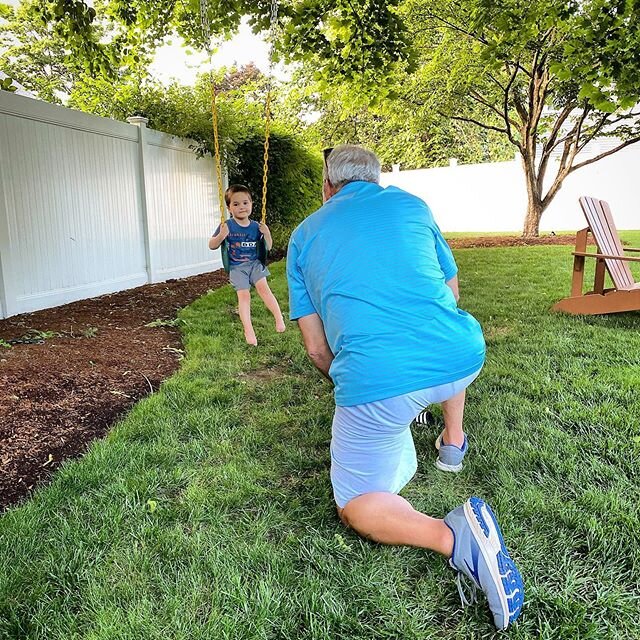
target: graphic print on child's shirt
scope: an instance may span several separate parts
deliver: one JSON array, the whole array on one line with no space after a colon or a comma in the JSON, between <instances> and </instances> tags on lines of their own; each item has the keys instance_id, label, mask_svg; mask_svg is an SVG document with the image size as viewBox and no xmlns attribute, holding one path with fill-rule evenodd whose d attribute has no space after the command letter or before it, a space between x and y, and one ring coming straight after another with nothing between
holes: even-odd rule
<instances>
[{"instance_id":1,"label":"graphic print on child's shirt","mask_svg":"<svg viewBox=\"0 0 640 640\"><path fill-rule=\"evenodd\" d=\"M226 239L228 244L229 252L229 264L233 266L258 259L257 248L258 241L261 235L258 223L252 220L246 228L240 225L234 220L230 218L227 222L229 233ZM219 227L214 234L218 233Z\"/></svg>"}]
</instances>

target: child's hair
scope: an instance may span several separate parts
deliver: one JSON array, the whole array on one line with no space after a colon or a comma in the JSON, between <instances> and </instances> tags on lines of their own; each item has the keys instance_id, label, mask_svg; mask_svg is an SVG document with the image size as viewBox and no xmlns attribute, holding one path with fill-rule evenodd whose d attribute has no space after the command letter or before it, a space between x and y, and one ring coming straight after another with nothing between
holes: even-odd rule
<instances>
[{"instance_id":1,"label":"child's hair","mask_svg":"<svg viewBox=\"0 0 640 640\"><path fill-rule=\"evenodd\" d=\"M231 198L234 194L239 193L244 193L248 194L250 199L252 199L250 189L244 185L240 184L234 184L229 186L225 192L225 202L228 208L230 204Z\"/></svg>"}]
</instances>

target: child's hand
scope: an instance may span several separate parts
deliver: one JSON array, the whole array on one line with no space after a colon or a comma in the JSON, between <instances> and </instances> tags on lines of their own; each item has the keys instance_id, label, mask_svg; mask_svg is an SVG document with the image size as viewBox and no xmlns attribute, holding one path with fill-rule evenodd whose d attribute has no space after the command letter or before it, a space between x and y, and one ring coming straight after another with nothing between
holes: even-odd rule
<instances>
[{"instance_id":1,"label":"child's hand","mask_svg":"<svg viewBox=\"0 0 640 640\"><path fill-rule=\"evenodd\" d=\"M222 223L218 234L217 236L220 240L224 240L229 234L229 228L227 223Z\"/></svg>"},{"instance_id":2,"label":"child's hand","mask_svg":"<svg viewBox=\"0 0 640 640\"><path fill-rule=\"evenodd\" d=\"M260 223L259 225L259 229L262 234L265 235L266 235L270 234L270 231L268 227L265 223Z\"/></svg>"}]
</instances>

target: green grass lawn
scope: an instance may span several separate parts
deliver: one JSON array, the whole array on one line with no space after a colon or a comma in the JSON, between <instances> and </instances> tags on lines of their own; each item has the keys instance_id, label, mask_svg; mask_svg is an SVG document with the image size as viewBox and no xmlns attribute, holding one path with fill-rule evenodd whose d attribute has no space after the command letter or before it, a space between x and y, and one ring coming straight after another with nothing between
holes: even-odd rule
<instances>
[{"instance_id":1,"label":"green grass lawn","mask_svg":"<svg viewBox=\"0 0 640 640\"><path fill-rule=\"evenodd\" d=\"M180 371L154 395L138 404L104 441L96 443L84 459L63 465L49 487L0 519L0 639L302 639L463 639L492 637L495 633L485 603L461 610L452 570L435 554L416 549L384 547L362 540L339 524L333 508L328 474L332 389L308 364L295 326L278 336L261 303L253 305L260 347L254 350L243 345L232 289L226 287L202 298L181 313L187 353ZM469 391L466 422L471 448L462 474L444 474L434 469L434 442L441 424L414 432L421 468L403 494L419 508L440 517L474 493L492 503L525 581L526 605L509 638L626 639L639 638L640 596L640 313L598 317L567 317L548 312L551 304L569 292L571 266L570 246L457 250L463 306L482 322L488 345L487 367ZM275 264L272 284L280 300L287 299L282 264ZM633 246L640 246L640 231L622 234Z\"/></svg>"}]
</instances>

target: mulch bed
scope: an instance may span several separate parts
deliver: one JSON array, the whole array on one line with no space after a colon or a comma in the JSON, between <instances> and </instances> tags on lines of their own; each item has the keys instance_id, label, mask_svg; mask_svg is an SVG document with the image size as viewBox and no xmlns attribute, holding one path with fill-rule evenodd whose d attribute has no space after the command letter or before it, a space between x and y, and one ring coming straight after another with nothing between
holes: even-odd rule
<instances>
[{"instance_id":1,"label":"mulch bed","mask_svg":"<svg viewBox=\"0 0 640 640\"><path fill-rule=\"evenodd\" d=\"M469 248L513 247L518 246L553 245L568 245L575 246L575 235L548 235L535 238L524 239L520 236L486 236L455 238L448 240L448 244L454 249Z\"/></svg>"},{"instance_id":2,"label":"mulch bed","mask_svg":"<svg viewBox=\"0 0 640 640\"><path fill-rule=\"evenodd\" d=\"M141 398L158 389L159 384L179 368L182 344L179 330L170 326L147 327L150 322L175 319L178 309L187 305L210 290L226 284L227 278L222 270L212 273L138 288L41 311L0 320L0 339L13 345L9 348L0 346L0 511L25 499L35 487L44 483L64 460L80 456L94 439L104 436L117 419ZM526 242L517 237L488 236L481 238L460 238L449 242L455 248L513 246L528 244L574 244L572 236L550 236Z\"/></svg>"},{"instance_id":3,"label":"mulch bed","mask_svg":"<svg viewBox=\"0 0 640 640\"><path fill-rule=\"evenodd\" d=\"M179 329L169 326L146 327L149 322L174 319L179 308L186 306L209 290L227 284L227 278L223 271L216 272L137 288L41 311L0 320L0 339L13 345L9 348L0 346L0 510L24 499L35 486L42 484L65 459L76 457L84 453L91 441L105 435L113 423L141 398L153 391L179 367L182 345Z\"/></svg>"}]
</instances>

